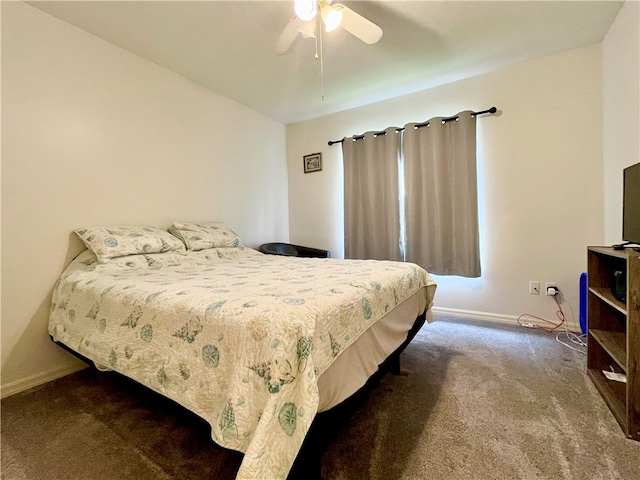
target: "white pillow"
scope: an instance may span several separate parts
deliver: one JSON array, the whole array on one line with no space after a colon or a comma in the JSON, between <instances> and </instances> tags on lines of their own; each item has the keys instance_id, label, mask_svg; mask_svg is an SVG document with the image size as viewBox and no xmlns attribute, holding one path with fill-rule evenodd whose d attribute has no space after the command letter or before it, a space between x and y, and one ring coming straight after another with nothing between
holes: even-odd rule
<instances>
[{"instance_id":1,"label":"white pillow","mask_svg":"<svg viewBox=\"0 0 640 480\"><path fill-rule=\"evenodd\" d=\"M194 251L212 248L244 247L241 240L235 233L222 222L196 223L184 223L174 222L169 231L184 242L188 250Z\"/></svg>"},{"instance_id":2,"label":"white pillow","mask_svg":"<svg viewBox=\"0 0 640 480\"><path fill-rule=\"evenodd\" d=\"M168 232L159 228L144 226L114 226L112 227L99 227L79 228L74 231L88 248L93 252L100 263L105 263L110 259L135 254L143 254L173 252L186 252L184 244Z\"/></svg>"}]
</instances>

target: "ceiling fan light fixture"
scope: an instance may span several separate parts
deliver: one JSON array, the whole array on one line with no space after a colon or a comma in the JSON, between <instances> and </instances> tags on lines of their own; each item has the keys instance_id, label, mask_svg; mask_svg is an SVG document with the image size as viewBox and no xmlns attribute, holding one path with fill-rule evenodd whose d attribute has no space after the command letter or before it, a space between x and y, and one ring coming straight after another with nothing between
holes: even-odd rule
<instances>
[{"instance_id":1,"label":"ceiling fan light fixture","mask_svg":"<svg viewBox=\"0 0 640 480\"><path fill-rule=\"evenodd\" d=\"M321 7L321 16L324 23L326 31L330 32L336 29L341 24L343 14L341 10L325 3Z\"/></svg>"},{"instance_id":2,"label":"ceiling fan light fixture","mask_svg":"<svg viewBox=\"0 0 640 480\"><path fill-rule=\"evenodd\" d=\"M306 21L312 20L316 16L317 12L317 4L316 0L295 0L294 7L295 12L297 17L301 20Z\"/></svg>"},{"instance_id":3,"label":"ceiling fan light fixture","mask_svg":"<svg viewBox=\"0 0 640 480\"><path fill-rule=\"evenodd\" d=\"M306 39L307 38L315 38L315 22L307 22L298 28L298 32Z\"/></svg>"}]
</instances>

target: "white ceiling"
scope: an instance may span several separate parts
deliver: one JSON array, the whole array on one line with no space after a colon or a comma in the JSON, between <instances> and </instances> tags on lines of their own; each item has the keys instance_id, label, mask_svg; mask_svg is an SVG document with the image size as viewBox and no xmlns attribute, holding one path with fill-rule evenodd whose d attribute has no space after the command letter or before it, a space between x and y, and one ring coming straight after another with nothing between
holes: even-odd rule
<instances>
[{"instance_id":1,"label":"white ceiling","mask_svg":"<svg viewBox=\"0 0 640 480\"><path fill-rule=\"evenodd\" d=\"M269 1L210 1L48 1L27 3L116 45L285 124L317 117L498 69L510 65L601 41L622 5L622 1L396 1L340 1L383 28L384 35L378 44L368 46L342 29L324 35L324 96L322 100L320 63L315 57L315 40L299 38L288 55L276 56L274 47L279 34L293 17L293 0Z\"/></svg>"}]
</instances>

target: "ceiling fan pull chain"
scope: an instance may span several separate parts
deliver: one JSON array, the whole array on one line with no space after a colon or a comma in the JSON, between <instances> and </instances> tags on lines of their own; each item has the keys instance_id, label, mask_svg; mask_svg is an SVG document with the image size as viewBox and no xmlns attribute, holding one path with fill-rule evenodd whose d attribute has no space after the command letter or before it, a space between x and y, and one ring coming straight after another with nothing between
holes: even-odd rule
<instances>
[{"instance_id":1,"label":"ceiling fan pull chain","mask_svg":"<svg viewBox=\"0 0 640 480\"><path fill-rule=\"evenodd\" d=\"M314 33L315 49L315 59L319 59L319 35L321 35L321 25L319 25L318 19L316 16L315 21L315 29Z\"/></svg>"},{"instance_id":2,"label":"ceiling fan pull chain","mask_svg":"<svg viewBox=\"0 0 640 480\"><path fill-rule=\"evenodd\" d=\"M324 102L324 64L323 57L324 59L323 52L323 31L322 26L319 21L319 25L320 49L320 61L321 83L321 101Z\"/></svg>"}]
</instances>

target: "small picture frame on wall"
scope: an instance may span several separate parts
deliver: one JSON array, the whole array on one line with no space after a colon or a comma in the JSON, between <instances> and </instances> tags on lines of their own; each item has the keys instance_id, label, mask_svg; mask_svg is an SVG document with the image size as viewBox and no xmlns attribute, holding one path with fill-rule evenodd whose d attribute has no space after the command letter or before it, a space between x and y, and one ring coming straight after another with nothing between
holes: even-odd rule
<instances>
[{"instance_id":1,"label":"small picture frame on wall","mask_svg":"<svg viewBox=\"0 0 640 480\"><path fill-rule=\"evenodd\" d=\"M304 173L310 173L320 171L322 170L322 153L315 153L303 156L304 168Z\"/></svg>"}]
</instances>

